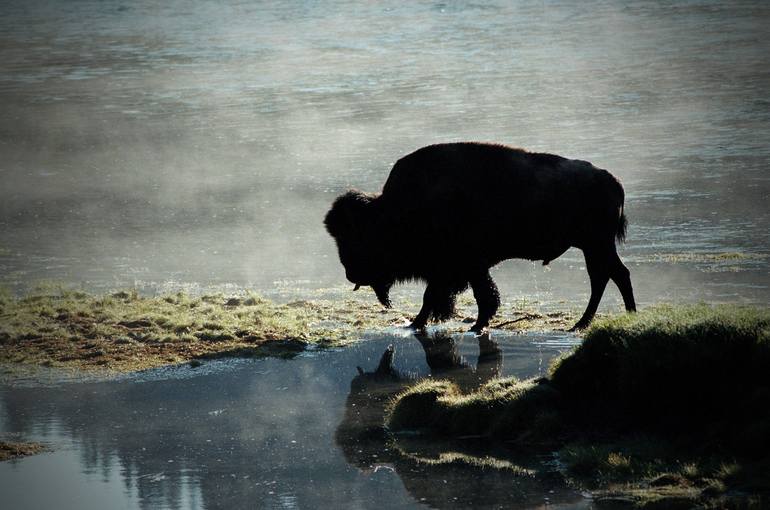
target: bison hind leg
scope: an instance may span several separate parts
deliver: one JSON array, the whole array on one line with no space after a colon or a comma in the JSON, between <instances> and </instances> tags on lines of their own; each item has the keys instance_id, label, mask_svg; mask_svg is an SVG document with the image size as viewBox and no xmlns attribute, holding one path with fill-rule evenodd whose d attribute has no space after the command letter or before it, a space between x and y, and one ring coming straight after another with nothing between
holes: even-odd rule
<instances>
[{"instance_id":1,"label":"bison hind leg","mask_svg":"<svg viewBox=\"0 0 770 510\"><path fill-rule=\"evenodd\" d=\"M636 306L630 277L630 273L627 267L622 262L616 252L611 260L610 273L610 277L620 291L627 311L632 312L636 312Z\"/></svg>"},{"instance_id":2,"label":"bison hind leg","mask_svg":"<svg viewBox=\"0 0 770 510\"><path fill-rule=\"evenodd\" d=\"M621 262L616 251L614 241L611 241L604 246L600 245L583 250L591 287L591 292L588 305L582 317L569 331L576 331L586 328L592 320L597 310L608 281L611 277L619 288L624 299L626 307L629 311L635 310L635 306L628 269Z\"/></svg>"},{"instance_id":3,"label":"bison hind leg","mask_svg":"<svg viewBox=\"0 0 770 510\"><path fill-rule=\"evenodd\" d=\"M491 276L487 270L472 279L470 283L473 290L474 297L477 303L478 310L478 314L476 322L470 329L471 332L480 333L488 326L491 319L496 313L500 303L499 292Z\"/></svg>"}]
</instances>

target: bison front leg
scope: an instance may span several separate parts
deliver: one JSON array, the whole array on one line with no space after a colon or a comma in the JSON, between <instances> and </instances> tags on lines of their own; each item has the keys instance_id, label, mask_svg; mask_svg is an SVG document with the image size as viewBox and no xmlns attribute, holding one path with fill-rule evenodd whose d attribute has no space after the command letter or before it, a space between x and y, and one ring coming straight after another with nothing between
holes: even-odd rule
<instances>
[{"instance_id":1,"label":"bison front leg","mask_svg":"<svg viewBox=\"0 0 770 510\"><path fill-rule=\"evenodd\" d=\"M434 304L436 300L435 295L437 291L436 285L429 282L423 296L423 303L421 309L416 317L408 327L408 328L419 331L424 329L433 312Z\"/></svg>"},{"instance_id":2,"label":"bison front leg","mask_svg":"<svg viewBox=\"0 0 770 510\"><path fill-rule=\"evenodd\" d=\"M414 320L408 327L417 330L424 329L431 317L438 321L448 320L454 313L456 295L467 287L467 282L455 282L438 280L440 281L429 281L424 294L422 308Z\"/></svg>"},{"instance_id":3,"label":"bison front leg","mask_svg":"<svg viewBox=\"0 0 770 510\"><path fill-rule=\"evenodd\" d=\"M470 280L470 282L477 305L478 309L478 313L476 322L470 329L471 332L480 333L489 325L489 321L496 313L500 303L499 292L489 272L485 272Z\"/></svg>"}]
</instances>

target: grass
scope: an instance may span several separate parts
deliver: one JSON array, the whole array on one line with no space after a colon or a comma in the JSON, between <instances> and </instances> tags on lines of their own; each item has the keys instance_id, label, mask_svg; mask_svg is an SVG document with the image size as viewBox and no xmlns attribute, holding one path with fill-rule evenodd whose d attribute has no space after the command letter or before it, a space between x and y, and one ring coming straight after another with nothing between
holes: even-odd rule
<instances>
[{"instance_id":1,"label":"grass","mask_svg":"<svg viewBox=\"0 0 770 510\"><path fill-rule=\"evenodd\" d=\"M651 256L653 261L676 263L713 263L752 260L760 260L765 257L761 254L753 253L731 252L705 253L701 252L689 252L685 253L662 253Z\"/></svg>"},{"instance_id":2,"label":"grass","mask_svg":"<svg viewBox=\"0 0 770 510\"><path fill-rule=\"evenodd\" d=\"M365 302L296 301L286 304L278 304L254 294L232 297L213 295L194 297L183 293L154 297L141 296L134 291L122 291L110 295L98 296L65 289L48 290L16 299L7 292L0 295L0 362L28 364L94 370L130 371L224 355L249 356L265 354L276 355L292 355L308 345L337 346L358 338L362 330L385 327L402 318L398 312L385 312L381 307Z\"/></svg>"},{"instance_id":3,"label":"grass","mask_svg":"<svg viewBox=\"0 0 770 510\"><path fill-rule=\"evenodd\" d=\"M405 325L419 306L413 303L405 303L406 310L385 310L372 299L344 300L301 300L280 304L251 293L236 296L214 295L193 296L185 293L156 296L142 296L132 289L105 295L94 295L50 284L29 295L17 297L0 288L0 363L46 366L93 371L125 372L188 362L194 365L205 359L227 356L292 356L311 345L334 347L355 341L367 330ZM496 327L508 330L566 328L574 317L569 312L539 313L521 303L503 306ZM465 330L475 317L475 303L466 297L458 308L457 320L445 324L449 330Z\"/></svg>"},{"instance_id":4,"label":"grass","mask_svg":"<svg viewBox=\"0 0 770 510\"><path fill-rule=\"evenodd\" d=\"M546 379L522 381L510 378L492 381L473 392L464 394L450 381L425 381L403 391L393 400L386 418L390 430L417 429L440 435L497 437L524 446L558 450L564 469L574 483L600 491L602 497L625 499L642 506L661 500L710 500L739 492L770 493L770 310L735 306L660 306L637 313L597 320L585 333L584 342L574 351L555 361Z\"/></svg>"},{"instance_id":5,"label":"grass","mask_svg":"<svg viewBox=\"0 0 770 510\"><path fill-rule=\"evenodd\" d=\"M491 380L473 393L463 394L458 386L447 380L425 380L407 389L395 398L388 411L386 425L392 430L415 429L430 429L443 435L464 436L488 436L532 442L549 441L550 433L555 432L553 422L555 416L552 410L559 396L549 385L541 385L533 381L520 381L515 378Z\"/></svg>"},{"instance_id":6,"label":"grass","mask_svg":"<svg viewBox=\"0 0 770 510\"><path fill-rule=\"evenodd\" d=\"M46 366L93 371L125 372L187 362L198 365L201 359L229 356L291 356L311 345L326 347L340 346L358 339L364 331L403 325L416 313L417 305L408 302L402 310L385 310L372 299L344 300L301 300L280 304L251 293L236 296L214 295L193 296L185 293L156 296L142 296L134 290L121 291L106 295L94 295L54 285L50 285L26 296L16 297L0 288L0 363ZM570 312L539 313L524 303L503 306L496 327L508 330L550 329L568 326L574 318ZM456 320L445 324L449 330L466 330L475 318L475 302L465 296L459 306Z\"/></svg>"},{"instance_id":7,"label":"grass","mask_svg":"<svg viewBox=\"0 0 770 510\"><path fill-rule=\"evenodd\" d=\"M40 453L46 450L45 445L39 443L23 442L16 442L0 441L0 461L5 461L15 459Z\"/></svg>"}]
</instances>

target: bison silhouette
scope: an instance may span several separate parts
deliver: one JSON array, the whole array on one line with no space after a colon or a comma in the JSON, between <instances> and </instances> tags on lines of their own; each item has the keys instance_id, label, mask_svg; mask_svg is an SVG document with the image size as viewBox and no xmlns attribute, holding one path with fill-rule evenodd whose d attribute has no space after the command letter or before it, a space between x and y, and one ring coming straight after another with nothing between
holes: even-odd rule
<instances>
[{"instance_id":1,"label":"bison silhouette","mask_svg":"<svg viewBox=\"0 0 770 510\"><path fill-rule=\"evenodd\" d=\"M627 223L624 213L624 190L617 178L585 161L568 159L557 155L530 152L502 145L475 143L449 143L424 147L398 160L379 195L352 190L338 197L325 217L326 228L334 239L347 277L356 287L371 286L383 306L390 307L389 290L395 283L414 280L427 282L421 309L410 327L423 329L429 320L442 321L453 315L456 296L470 285L478 307L478 317L470 331L480 332L487 326L499 307L499 292L488 270L502 261L513 258L543 261L544 266L573 246L583 251L591 286L590 300L584 313L573 329L585 328L594 316L609 278L619 287L627 311L636 311L629 271L617 255L615 241L624 241Z\"/></svg>"}]
</instances>

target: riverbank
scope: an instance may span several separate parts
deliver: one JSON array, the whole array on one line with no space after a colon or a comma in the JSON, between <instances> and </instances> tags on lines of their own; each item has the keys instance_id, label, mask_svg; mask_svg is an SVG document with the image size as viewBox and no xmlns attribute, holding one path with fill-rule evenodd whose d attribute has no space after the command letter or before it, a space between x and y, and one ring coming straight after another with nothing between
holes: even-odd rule
<instances>
[{"instance_id":1,"label":"riverbank","mask_svg":"<svg viewBox=\"0 0 770 510\"><path fill-rule=\"evenodd\" d=\"M734 499L766 496L770 489L770 374L770 310L754 308L700 305L651 307L637 314L625 314L597 321L585 333L584 342L573 352L556 360L547 377L536 380L497 379L468 394L449 381L427 380L410 387L395 398L386 421L392 431L420 429L430 435L495 437L523 447L557 452L555 459L575 485L594 491L599 499L628 502L642 506L663 500L671 504L675 501L710 503Z\"/></svg>"},{"instance_id":2,"label":"riverbank","mask_svg":"<svg viewBox=\"0 0 770 510\"><path fill-rule=\"evenodd\" d=\"M17 298L6 293L0 295L0 362L90 371L127 372L187 362L194 364L211 357L234 356L292 356L310 346L335 347L357 340L364 331L404 326L420 307L408 302L402 308L386 310L365 294L358 300L301 300L280 304L255 294L193 296L183 293L158 296L143 296L134 291L121 291L106 295L95 295L73 290L55 288ZM566 328L575 318L571 312L539 312L526 302L503 306L493 327L509 330L553 329ZM464 331L474 319L475 303L467 297L459 300L457 319L446 325L449 331Z\"/></svg>"}]
</instances>

